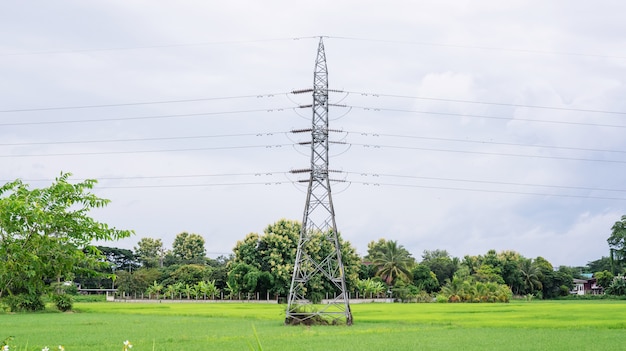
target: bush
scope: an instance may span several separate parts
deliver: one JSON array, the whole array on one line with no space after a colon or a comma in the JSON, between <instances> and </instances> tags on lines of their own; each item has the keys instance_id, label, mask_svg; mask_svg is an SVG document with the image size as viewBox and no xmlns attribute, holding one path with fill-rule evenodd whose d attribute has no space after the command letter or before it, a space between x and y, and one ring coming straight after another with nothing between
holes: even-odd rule
<instances>
[{"instance_id":1,"label":"bush","mask_svg":"<svg viewBox=\"0 0 626 351\"><path fill-rule=\"evenodd\" d=\"M57 309L63 312L66 312L71 310L73 306L73 300L70 294L56 294L53 296L53 300Z\"/></svg>"},{"instance_id":2,"label":"bush","mask_svg":"<svg viewBox=\"0 0 626 351\"><path fill-rule=\"evenodd\" d=\"M12 295L8 296L4 299L4 303L8 306L11 312L30 311L40 311L45 309L45 305L40 295L34 294L22 293L24 294Z\"/></svg>"},{"instance_id":3,"label":"bush","mask_svg":"<svg viewBox=\"0 0 626 351\"><path fill-rule=\"evenodd\" d=\"M436 297L436 302L439 303L447 303L449 297L446 295L442 294L438 294Z\"/></svg>"}]
</instances>

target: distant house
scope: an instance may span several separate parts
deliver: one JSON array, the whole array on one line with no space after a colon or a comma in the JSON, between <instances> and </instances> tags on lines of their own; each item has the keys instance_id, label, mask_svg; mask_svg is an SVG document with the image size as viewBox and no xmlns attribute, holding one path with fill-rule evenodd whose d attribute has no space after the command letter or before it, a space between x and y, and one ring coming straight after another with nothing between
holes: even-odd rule
<instances>
[{"instance_id":1,"label":"distant house","mask_svg":"<svg viewBox=\"0 0 626 351\"><path fill-rule=\"evenodd\" d=\"M579 295L587 295L585 294L598 295L603 294L603 288L597 285L595 278L589 278L587 279L573 279L574 286L572 291L569 293Z\"/></svg>"}]
</instances>

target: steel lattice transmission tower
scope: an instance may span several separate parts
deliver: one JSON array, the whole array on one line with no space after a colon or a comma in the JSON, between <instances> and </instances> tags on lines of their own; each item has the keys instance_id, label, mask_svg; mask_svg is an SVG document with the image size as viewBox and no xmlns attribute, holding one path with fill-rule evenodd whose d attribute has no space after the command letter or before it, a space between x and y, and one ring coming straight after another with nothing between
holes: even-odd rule
<instances>
[{"instance_id":1,"label":"steel lattice transmission tower","mask_svg":"<svg viewBox=\"0 0 626 351\"><path fill-rule=\"evenodd\" d=\"M348 325L352 325L352 317L342 260L334 209L331 195L329 163L329 121L328 117L329 103L328 74L323 40L320 36L314 74L312 116L312 128L293 132L311 132L311 168L291 172L298 173L309 173L308 188L301 230L297 247L296 259L289 293L285 324L309 323L315 323L315 319L320 317L332 323L339 323L343 321ZM319 286L320 282L326 282L336 290L334 296L328 296L327 304L312 307L310 297L312 280ZM317 251L317 258L308 250L312 249L311 240L314 235L321 236L323 242L318 244L332 247L326 257L319 257L319 247L314 247ZM298 92L311 92L308 88Z\"/></svg>"}]
</instances>

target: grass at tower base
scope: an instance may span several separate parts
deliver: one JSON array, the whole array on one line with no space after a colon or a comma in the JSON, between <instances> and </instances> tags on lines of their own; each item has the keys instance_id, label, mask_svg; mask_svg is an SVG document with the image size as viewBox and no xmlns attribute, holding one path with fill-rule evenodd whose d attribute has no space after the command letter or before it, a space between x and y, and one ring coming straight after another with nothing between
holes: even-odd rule
<instances>
[{"instance_id":1,"label":"grass at tower base","mask_svg":"<svg viewBox=\"0 0 626 351\"><path fill-rule=\"evenodd\" d=\"M0 339L14 335L15 350L40 350L47 346L53 349L62 344L67 351L80 350L119 350L126 339L133 343L133 351L148 350L250 350L250 345L256 345L255 330L263 350L446 350L454 349L473 350L566 350L582 347L594 350L622 350L626 324L626 303L622 301L516 301L506 304L386 304L382 303L351 305L355 324L351 326L284 326L285 305L238 303L76 303L74 312L62 313L50 310L43 313L27 314L10 314L0 312Z\"/></svg>"}]
</instances>

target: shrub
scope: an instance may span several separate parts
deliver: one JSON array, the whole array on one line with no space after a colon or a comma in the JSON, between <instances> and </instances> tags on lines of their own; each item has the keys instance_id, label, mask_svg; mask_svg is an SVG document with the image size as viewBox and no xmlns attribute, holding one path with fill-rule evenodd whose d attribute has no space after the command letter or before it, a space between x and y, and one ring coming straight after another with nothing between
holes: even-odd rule
<instances>
[{"instance_id":1,"label":"shrub","mask_svg":"<svg viewBox=\"0 0 626 351\"><path fill-rule=\"evenodd\" d=\"M53 300L57 309L63 312L66 312L71 310L73 306L73 300L70 294L56 294L54 295L53 296Z\"/></svg>"},{"instance_id":2,"label":"shrub","mask_svg":"<svg viewBox=\"0 0 626 351\"><path fill-rule=\"evenodd\" d=\"M8 296L4 299L4 303L8 306L11 312L28 311L39 311L45 309L45 305L40 295L34 294L22 293L24 294L12 295Z\"/></svg>"}]
</instances>

